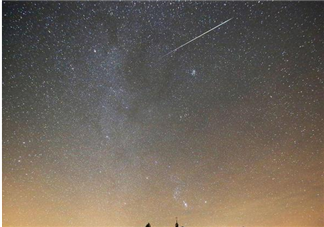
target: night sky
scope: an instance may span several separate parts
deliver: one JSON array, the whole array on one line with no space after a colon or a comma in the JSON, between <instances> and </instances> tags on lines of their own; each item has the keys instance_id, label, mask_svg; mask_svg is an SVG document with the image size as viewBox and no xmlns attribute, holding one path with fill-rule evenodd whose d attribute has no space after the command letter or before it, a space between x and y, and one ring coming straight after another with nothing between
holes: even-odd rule
<instances>
[{"instance_id":1,"label":"night sky","mask_svg":"<svg viewBox=\"0 0 324 227\"><path fill-rule=\"evenodd\" d=\"M324 25L323 2L225 2L7 2L3 4L3 226L133 226L144 227L149 221L152 226L173 226L177 215L180 226L324 226L323 162ZM180 49L164 57L169 52L230 18L232 20Z\"/></svg>"}]
</instances>

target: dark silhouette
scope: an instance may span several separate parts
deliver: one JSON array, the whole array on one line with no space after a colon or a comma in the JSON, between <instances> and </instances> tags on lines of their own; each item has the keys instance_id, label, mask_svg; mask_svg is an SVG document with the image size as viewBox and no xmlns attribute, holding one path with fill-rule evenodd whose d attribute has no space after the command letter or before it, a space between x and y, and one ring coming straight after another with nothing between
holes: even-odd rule
<instances>
[{"instance_id":1,"label":"dark silhouette","mask_svg":"<svg viewBox=\"0 0 324 227\"><path fill-rule=\"evenodd\" d=\"M178 221L176 216L176 222L175 227L179 227ZM151 227L150 223L149 223L144 227ZM182 227L184 227L183 225Z\"/></svg>"}]
</instances>

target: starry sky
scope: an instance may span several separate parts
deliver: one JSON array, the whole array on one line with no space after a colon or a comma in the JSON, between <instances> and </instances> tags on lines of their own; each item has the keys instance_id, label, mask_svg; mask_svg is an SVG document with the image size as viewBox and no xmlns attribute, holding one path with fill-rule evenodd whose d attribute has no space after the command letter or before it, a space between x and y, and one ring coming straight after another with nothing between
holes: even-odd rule
<instances>
[{"instance_id":1,"label":"starry sky","mask_svg":"<svg viewBox=\"0 0 324 227\"><path fill-rule=\"evenodd\" d=\"M3 6L3 177L3 225L9 226L144 226L149 222L153 226L173 226L177 215L180 226L324 226L323 104L324 20L323 2L71 2L4 2ZM230 18L232 20L173 53L162 58L167 53Z\"/></svg>"}]
</instances>

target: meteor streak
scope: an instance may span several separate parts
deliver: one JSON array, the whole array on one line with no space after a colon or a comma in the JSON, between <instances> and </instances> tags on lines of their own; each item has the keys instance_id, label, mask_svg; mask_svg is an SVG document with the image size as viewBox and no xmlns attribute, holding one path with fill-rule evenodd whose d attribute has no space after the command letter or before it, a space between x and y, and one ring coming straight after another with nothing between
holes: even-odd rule
<instances>
[{"instance_id":1,"label":"meteor streak","mask_svg":"<svg viewBox=\"0 0 324 227\"><path fill-rule=\"evenodd\" d=\"M203 36L217 28L223 25L233 19L234 18L231 18L214 27L198 36L189 41L185 43L173 50L169 52L163 56L162 55L161 59L175 52L185 46L199 38Z\"/></svg>"}]
</instances>

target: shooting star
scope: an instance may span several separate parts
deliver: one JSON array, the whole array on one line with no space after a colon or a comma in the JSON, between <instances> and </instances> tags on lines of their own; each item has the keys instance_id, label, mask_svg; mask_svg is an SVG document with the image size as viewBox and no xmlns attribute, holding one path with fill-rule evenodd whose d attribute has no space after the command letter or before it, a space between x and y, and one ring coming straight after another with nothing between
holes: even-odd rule
<instances>
[{"instance_id":1,"label":"shooting star","mask_svg":"<svg viewBox=\"0 0 324 227\"><path fill-rule=\"evenodd\" d=\"M185 43L173 50L169 52L163 56L162 55L161 59L175 52L183 47L196 40L210 32L219 27L223 25L233 19L234 18L231 18L214 27L198 36L191 40Z\"/></svg>"}]
</instances>

